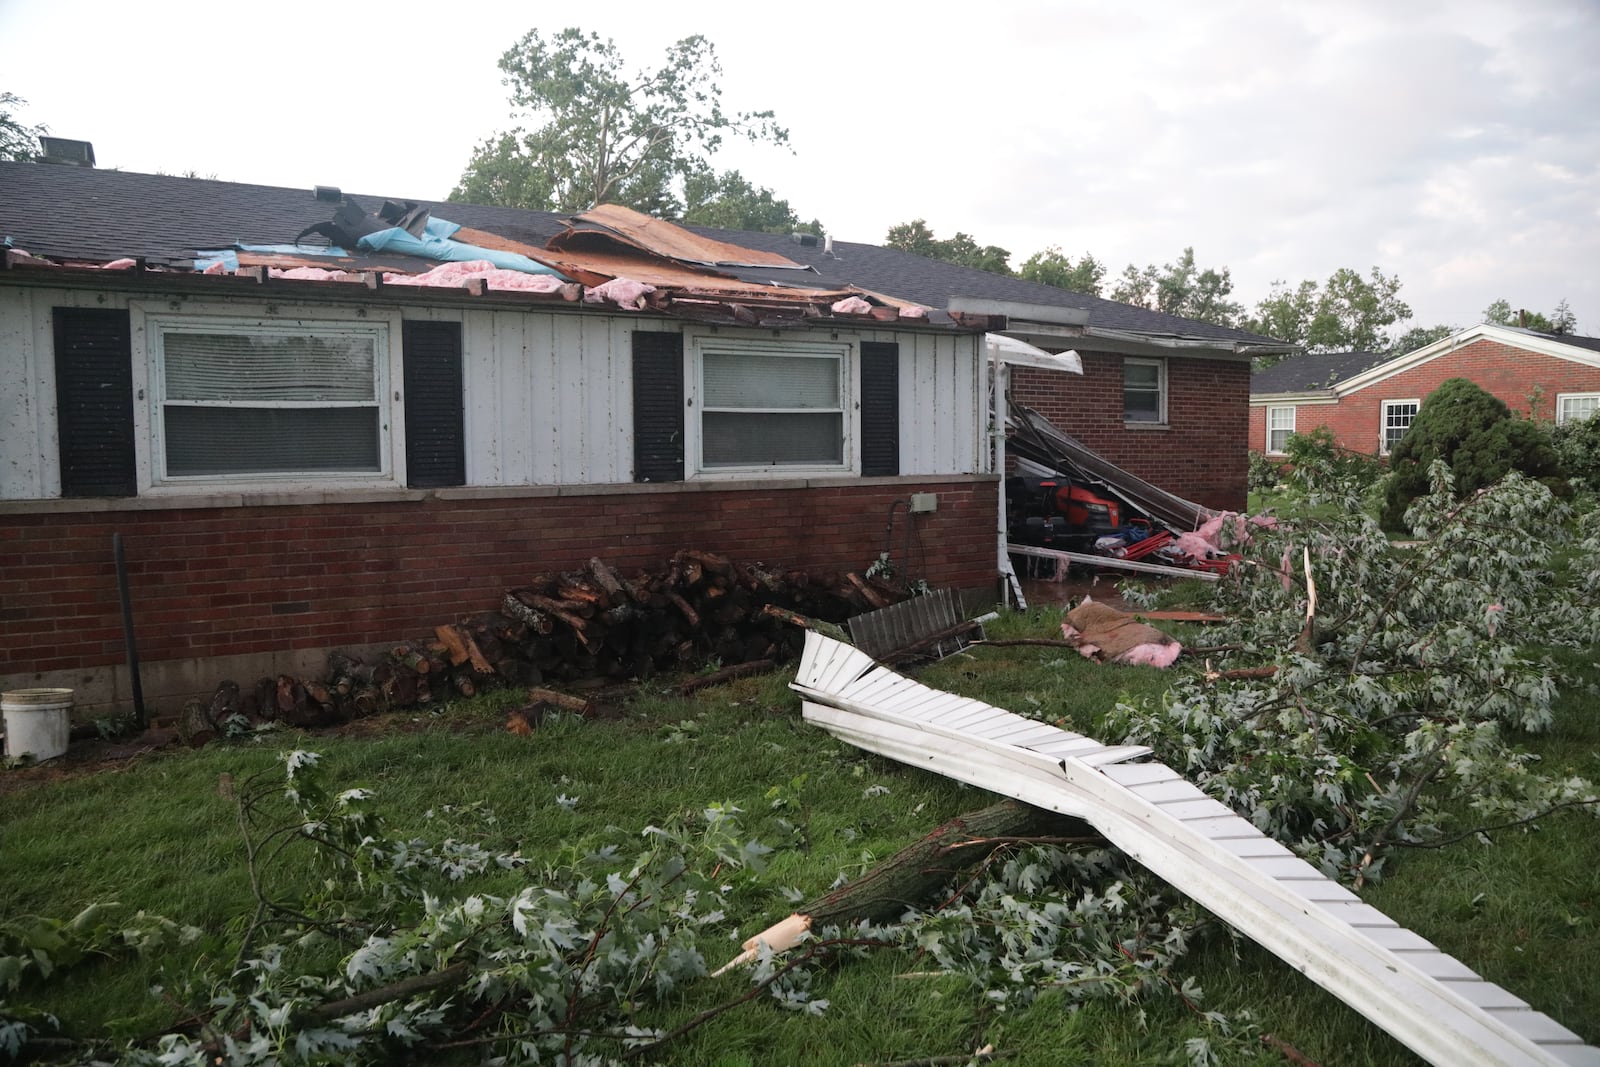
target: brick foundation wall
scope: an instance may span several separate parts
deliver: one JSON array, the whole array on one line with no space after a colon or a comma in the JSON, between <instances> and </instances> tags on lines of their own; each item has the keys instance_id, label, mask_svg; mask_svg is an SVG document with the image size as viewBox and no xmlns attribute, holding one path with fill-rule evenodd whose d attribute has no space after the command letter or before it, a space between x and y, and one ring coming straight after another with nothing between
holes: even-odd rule
<instances>
[{"instance_id":1,"label":"brick foundation wall","mask_svg":"<svg viewBox=\"0 0 1600 1067\"><path fill-rule=\"evenodd\" d=\"M1122 355L1080 351L1085 373L1081 376L1028 368L1013 368L1010 393L1015 400L1038 411L1058 427L1118 465L1168 491L1214 509L1243 510L1246 504L1249 380L1249 362L1176 357L1167 359L1168 425L1161 429L1127 429L1123 423Z\"/></svg>"},{"instance_id":2,"label":"brick foundation wall","mask_svg":"<svg viewBox=\"0 0 1600 1067\"><path fill-rule=\"evenodd\" d=\"M1479 340L1347 395L1335 405L1300 405L1296 412L1296 431L1303 432L1323 425L1332 428L1340 445L1366 453L1376 452L1380 445L1383 401L1424 399L1448 378L1467 377L1524 416L1554 421L1558 394L1600 392L1600 369L1488 340ZM1250 448L1265 450L1265 407L1251 408Z\"/></svg>"},{"instance_id":3,"label":"brick foundation wall","mask_svg":"<svg viewBox=\"0 0 1600 1067\"><path fill-rule=\"evenodd\" d=\"M819 486L791 482L750 488L626 486L591 494L451 491L413 500L351 499L344 502L201 508L132 507L111 512L70 507L0 508L0 679L10 687L61 670L89 676L125 656L111 543L114 531L124 538L140 655L145 662L213 658L399 641L424 634L456 615L495 608L505 590L542 572L578 568L596 555L623 572L661 566L678 548L698 548L742 560L820 572L862 571L883 551L891 505L916 491L937 493L936 511L908 518L906 507L895 508L892 552L903 573L951 588L995 585L998 482L990 477L885 480ZM903 560L908 522L912 522L911 561Z\"/></svg>"}]
</instances>

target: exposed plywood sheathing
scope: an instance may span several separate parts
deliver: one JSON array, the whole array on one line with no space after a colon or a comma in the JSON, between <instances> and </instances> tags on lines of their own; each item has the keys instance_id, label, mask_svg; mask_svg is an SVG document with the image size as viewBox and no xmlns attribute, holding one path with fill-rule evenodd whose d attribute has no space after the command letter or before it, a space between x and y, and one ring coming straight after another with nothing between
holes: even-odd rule
<instances>
[{"instance_id":1,"label":"exposed plywood sheathing","mask_svg":"<svg viewBox=\"0 0 1600 1067\"><path fill-rule=\"evenodd\" d=\"M1600 1049L1385 916L1162 764L1129 762L1150 754L1146 747L1110 745L972 700L932 689L875 664L863 651L811 632L792 687L802 696L805 718L851 744L1033 805L1085 819L1126 853L1303 973L1437 1067L1598 1066Z\"/></svg>"},{"instance_id":2,"label":"exposed plywood sheathing","mask_svg":"<svg viewBox=\"0 0 1600 1067\"><path fill-rule=\"evenodd\" d=\"M589 234L603 234L607 239L623 243L645 252L686 263L712 267L772 267L799 271L806 269L785 257L703 237L676 225L615 204L602 204L574 217L567 231L551 239L549 246L552 250L584 246Z\"/></svg>"}]
</instances>

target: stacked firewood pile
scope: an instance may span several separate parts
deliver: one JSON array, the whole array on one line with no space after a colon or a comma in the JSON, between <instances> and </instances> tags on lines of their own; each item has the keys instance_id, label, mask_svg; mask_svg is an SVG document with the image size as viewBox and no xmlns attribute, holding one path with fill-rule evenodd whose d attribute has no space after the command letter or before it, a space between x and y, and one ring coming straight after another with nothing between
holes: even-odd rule
<instances>
[{"instance_id":1,"label":"stacked firewood pile","mask_svg":"<svg viewBox=\"0 0 1600 1067\"><path fill-rule=\"evenodd\" d=\"M762 661L779 662L797 656L806 626L833 622L904 599L904 592L857 574L819 577L800 571L781 572L699 551L682 550L663 568L626 577L596 558L580 571L541 575L505 593L497 610L481 612L436 626L433 635L364 659L336 652L330 655L328 676L321 681L283 675L262 679L248 690L229 680L220 683L208 704L192 703L185 714L185 731L193 740L273 719L304 726L336 722L397 708L406 708L470 696L497 685L536 686L595 678L630 679L715 665L725 668Z\"/></svg>"}]
</instances>

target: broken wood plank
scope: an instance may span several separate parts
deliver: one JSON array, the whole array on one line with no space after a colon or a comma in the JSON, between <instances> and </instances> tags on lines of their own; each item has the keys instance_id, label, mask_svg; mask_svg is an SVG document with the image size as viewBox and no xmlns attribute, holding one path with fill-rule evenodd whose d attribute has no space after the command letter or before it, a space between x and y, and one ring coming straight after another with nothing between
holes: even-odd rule
<instances>
[{"instance_id":1,"label":"broken wood plank","mask_svg":"<svg viewBox=\"0 0 1600 1067\"><path fill-rule=\"evenodd\" d=\"M1042 548L1024 545L1009 544L1007 551L1012 554L1115 569L1122 569L1182 578L1190 578L1212 582L1219 580L1219 575L1209 571L1167 566L1092 554Z\"/></svg>"}]
</instances>

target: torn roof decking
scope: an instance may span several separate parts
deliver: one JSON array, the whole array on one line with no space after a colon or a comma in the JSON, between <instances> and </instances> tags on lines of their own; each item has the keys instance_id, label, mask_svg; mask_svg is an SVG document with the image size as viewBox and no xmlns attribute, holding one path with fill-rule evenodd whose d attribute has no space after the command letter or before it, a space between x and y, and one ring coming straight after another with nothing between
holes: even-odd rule
<instances>
[{"instance_id":1,"label":"torn roof decking","mask_svg":"<svg viewBox=\"0 0 1600 1067\"><path fill-rule=\"evenodd\" d=\"M647 253L686 264L708 267L765 267L800 271L806 268L782 256L699 235L675 224L649 216L619 205L601 204L573 217L566 230L550 239L546 246L553 251L583 248L599 235L608 243L619 242Z\"/></svg>"}]
</instances>

